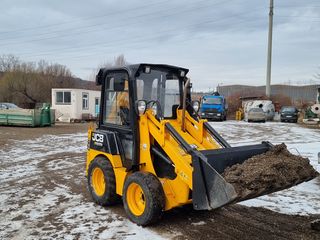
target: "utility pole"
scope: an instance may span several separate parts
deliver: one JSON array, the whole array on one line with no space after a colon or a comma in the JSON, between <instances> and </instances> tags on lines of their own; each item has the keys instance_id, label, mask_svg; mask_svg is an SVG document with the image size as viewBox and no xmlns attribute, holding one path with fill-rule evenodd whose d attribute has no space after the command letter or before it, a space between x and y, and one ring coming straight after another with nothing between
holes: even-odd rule
<instances>
[{"instance_id":1,"label":"utility pole","mask_svg":"<svg viewBox=\"0 0 320 240\"><path fill-rule=\"evenodd\" d=\"M268 52L267 63L267 67L266 86L266 95L269 99L270 98L271 92L271 67L272 49L272 42L273 24L273 9L274 7L273 0L270 0L269 20L269 24L268 41Z\"/></svg>"}]
</instances>

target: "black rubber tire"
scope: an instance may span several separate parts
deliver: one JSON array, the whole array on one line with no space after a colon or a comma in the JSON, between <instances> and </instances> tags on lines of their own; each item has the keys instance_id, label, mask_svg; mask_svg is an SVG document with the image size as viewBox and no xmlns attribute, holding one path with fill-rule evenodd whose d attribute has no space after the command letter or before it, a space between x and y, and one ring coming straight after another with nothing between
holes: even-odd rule
<instances>
[{"instance_id":1,"label":"black rubber tire","mask_svg":"<svg viewBox=\"0 0 320 240\"><path fill-rule=\"evenodd\" d=\"M107 158L100 156L98 156L93 160L89 166L88 173L88 188L93 200L98 204L102 206L108 206L113 205L119 202L120 197L116 193L116 181L114 171L112 166L110 162ZM102 196L98 196L93 189L91 181L92 173L95 168L100 168L102 171L104 175L104 179L106 184L105 192Z\"/></svg>"},{"instance_id":2,"label":"black rubber tire","mask_svg":"<svg viewBox=\"0 0 320 240\"><path fill-rule=\"evenodd\" d=\"M165 204L165 197L163 189L161 184L157 177L150 173L140 172L135 172L126 179L124 186L123 193L123 198L122 196L124 208L130 220L135 223L142 226L150 225L160 219L164 210ZM127 191L128 187L131 183L135 183L139 185L142 189L144 194L146 205L144 212L139 216L134 215L130 210L127 201Z\"/></svg>"}]
</instances>

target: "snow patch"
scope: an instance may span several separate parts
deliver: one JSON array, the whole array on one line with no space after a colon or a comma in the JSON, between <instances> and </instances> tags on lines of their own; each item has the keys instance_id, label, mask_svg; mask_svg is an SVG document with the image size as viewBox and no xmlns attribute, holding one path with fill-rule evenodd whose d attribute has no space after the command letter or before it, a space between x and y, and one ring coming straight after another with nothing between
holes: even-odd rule
<instances>
[{"instance_id":1,"label":"snow patch","mask_svg":"<svg viewBox=\"0 0 320 240\"><path fill-rule=\"evenodd\" d=\"M204 221L198 221L200 222L195 222L190 224L196 226L204 225L207 223Z\"/></svg>"}]
</instances>

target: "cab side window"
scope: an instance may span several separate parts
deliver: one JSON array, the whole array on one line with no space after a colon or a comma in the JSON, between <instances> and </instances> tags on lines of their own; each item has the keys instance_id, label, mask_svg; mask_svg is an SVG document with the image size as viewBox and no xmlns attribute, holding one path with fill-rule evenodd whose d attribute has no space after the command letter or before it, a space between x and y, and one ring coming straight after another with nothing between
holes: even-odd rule
<instances>
[{"instance_id":1,"label":"cab side window","mask_svg":"<svg viewBox=\"0 0 320 240\"><path fill-rule=\"evenodd\" d=\"M116 73L112 73L108 74L106 78L105 97L105 104L104 124L108 123L120 125L130 125L130 116L129 95L128 80L128 76L126 72L118 72Z\"/></svg>"}]
</instances>

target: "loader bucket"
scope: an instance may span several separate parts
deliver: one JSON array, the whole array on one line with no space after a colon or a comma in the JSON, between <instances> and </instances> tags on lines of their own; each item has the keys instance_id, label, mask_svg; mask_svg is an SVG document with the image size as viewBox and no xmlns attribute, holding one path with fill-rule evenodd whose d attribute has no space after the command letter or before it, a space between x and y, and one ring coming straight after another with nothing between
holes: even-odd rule
<instances>
[{"instance_id":1,"label":"loader bucket","mask_svg":"<svg viewBox=\"0 0 320 240\"><path fill-rule=\"evenodd\" d=\"M193 175L193 191L192 196L194 209L199 210L208 210L218 208L235 201L235 200L240 201L234 188L230 183L226 182L224 178L221 175L227 167L229 167L235 164L240 164L253 156L267 152L272 146L269 142L262 142L261 144L237 147L231 147L213 150L196 151L192 153Z\"/></svg>"}]
</instances>

